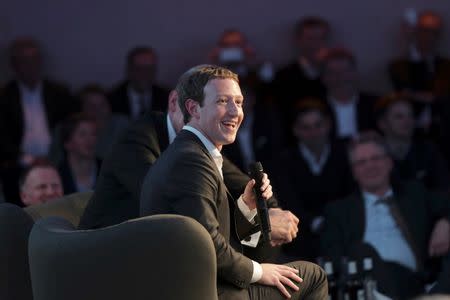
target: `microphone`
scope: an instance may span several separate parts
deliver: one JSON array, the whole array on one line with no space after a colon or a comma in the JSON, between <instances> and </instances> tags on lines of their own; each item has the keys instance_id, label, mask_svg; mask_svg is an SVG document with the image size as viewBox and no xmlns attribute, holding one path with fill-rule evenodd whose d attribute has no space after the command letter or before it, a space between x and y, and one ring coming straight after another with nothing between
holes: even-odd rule
<instances>
[{"instance_id":1,"label":"microphone","mask_svg":"<svg viewBox=\"0 0 450 300\"><path fill-rule=\"evenodd\" d=\"M266 201L263 198L261 189L263 176L263 168L261 162L254 162L249 165L249 176L255 180L254 190L257 199L256 203L257 209L257 213L259 217L260 222L260 226L264 242L270 242L271 238L270 234L271 230L269 215Z\"/></svg>"}]
</instances>

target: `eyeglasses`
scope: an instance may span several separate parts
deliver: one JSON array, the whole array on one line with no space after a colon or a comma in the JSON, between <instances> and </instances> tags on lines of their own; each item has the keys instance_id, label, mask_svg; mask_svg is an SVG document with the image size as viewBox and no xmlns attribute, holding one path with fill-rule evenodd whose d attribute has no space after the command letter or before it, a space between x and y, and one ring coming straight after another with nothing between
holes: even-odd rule
<instances>
[{"instance_id":1,"label":"eyeglasses","mask_svg":"<svg viewBox=\"0 0 450 300\"><path fill-rule=\"evenodd\" d=\"M387 155L385 154L377 154L379 155L374 155L370 157L356 160L352 161L352 165L356 167L360 167L365 165L369 162L379 162L387 158Z\"/></svg>"}]
</instances>

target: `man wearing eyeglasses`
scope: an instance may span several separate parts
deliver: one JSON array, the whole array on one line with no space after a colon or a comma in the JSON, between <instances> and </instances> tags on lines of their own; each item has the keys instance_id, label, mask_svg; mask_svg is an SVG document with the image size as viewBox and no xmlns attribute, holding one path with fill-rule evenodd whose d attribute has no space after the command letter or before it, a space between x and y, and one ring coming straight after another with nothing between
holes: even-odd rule
<instances>
[{"instance_id":1,"label":"man wearing eyeglasses","mask_svg":"<svg viewBox=\"0 0 450 300\"><path fill-rule=\"evenodd\" d=\"M373 133L364 133L350 144L348 154L354 178L359 187L359 192L328 205L325 211L325 228L322 238L323 254L337 260L344 256L348 256L360 262L365 257L372 257L374 261L374 274L381 292L396 299L406 299L424 292L424 288L430 269L431 258L441 258L441 273L437 275L432 292L450 293L450 257L449 253L450 237L450 203L448 199L431 193L418 182L393 182L390 177L393 163L381 138Z\"/></svg>"}]
</instances>

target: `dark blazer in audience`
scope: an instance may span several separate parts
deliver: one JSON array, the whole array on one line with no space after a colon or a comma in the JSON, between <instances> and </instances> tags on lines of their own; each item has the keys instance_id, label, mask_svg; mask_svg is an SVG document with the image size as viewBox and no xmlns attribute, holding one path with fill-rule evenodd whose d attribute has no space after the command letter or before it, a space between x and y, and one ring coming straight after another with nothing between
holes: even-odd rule
<instances>
[{"instance_id":1,"label":"dark blazer in audience","mask_svg":"<svg viewBox=\"0 0 450 300\"><path fill-rule=\"evenodd\" d=\"M76 183L74 176L74 175L68 162L67 159L64 158L58 167L58 171L61 177L61 178L65 196L66 195L79 192L87 192L84 190L79 190ZM95 176L94 183L92 190L95 188L95 183L98 176L101 165L101 161L97 159L96 162Z\"/></svg>"},{"instance_id":2,"label":"dark blazer in audience","mask_svg":"<svg viewBox=\"0 0 450 300\"><path fill-rule=\"evenodd\" d=\"M112 90L108 97L111 104L111 108L114 113L121 113L127 115L131 117L130 101L128 93L128 89L129 85L128 81L123 81L125 82L120 83L116 88ZM167 109L167 102L169 91L166 89L157 85L153 85L151 95L151 107L149 110L165 112Z\"/></svg>"},{"instance_id":3,"label":"dark blazer in audience","mask_svg":"<svg viewBox=\"0 0 450 300\"><path fill-rule=\"evenodd\" d=\"M0 160L15 163L20 155L20 149L24 132L24 120L23 111L18 82L14 80L9 82L2 90L0 98L0 135L2 138L2 147L0 147ZM70 114L78 110L79 108L73 99L68 89L64 86L49 80L44 80L42 83L43 98L45 111L50 132L53 130L57 123L65 119Z\"/></svg>"}]
</instances>

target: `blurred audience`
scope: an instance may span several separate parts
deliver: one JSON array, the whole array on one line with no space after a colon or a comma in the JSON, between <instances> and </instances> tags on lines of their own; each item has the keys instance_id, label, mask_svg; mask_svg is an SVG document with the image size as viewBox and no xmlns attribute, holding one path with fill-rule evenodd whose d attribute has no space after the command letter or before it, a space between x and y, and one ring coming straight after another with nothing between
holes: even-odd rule
<instances>
[{"instance_id":1,"label":"blurred audience","mask_svg":"<svg viewBox=\"0 0 450 300\"><path fill-rule=\"evenodd\" d=\"M395 299L406 299L423 293L429 260L433 257L443 257L443 267L433 291L450 293L450 203L449 199L430 192L418 181L398 182L390 179L393 163L383 139L375 134L362 134L352 142L349 148L349 157L353 174L360 191L350 196L327 205L325 212L325 227L322 237L322 250L325 255L339 261L339 257L348 256L361 261L366 255L374 259L374 274L381 292Z\"/></svg>"},{"instance_id":2,"label":"blurred audience","mask_svg":"<svg viewBox=\"0 0 450 300\"><path fill-rule=\"evenodd\" d=\"M65 86L45 78L42 67L43 63L41 49L37 41L29 37L23 37L13 41L10 47L10 63L15 75L14 79L7 83L0 95L0 135L2 139L2 147L0 147L0 165L2 169L3 181L5 185L5 195L10 203L19 201L17 181L22 169L32 164L35 158L47 155L51 141L51 133L56 124L78 108L69 91Z\"/></svg>"},{"instance_id":3,"label":"blurred audience","mask_svg":"<svg viewBox=\"0 0 450 300\"><path fill-rule=\"evenodd\" d=\"M63 196L63 188L60 176L55 166L46 160L45 159L37 158L33 163L24 170L19 181L20 185L20 195L22 203L27 206L43 203L54 200Z\"/></svg>"},{"instance_id":4,"label":"blurred audience","mask_svg":"<svg viewBox=\"0 0 450 300\"><path fill-rule=\"evenodd\" d=\"M330 26L328 22L319 17L312 16L301 19L296 26L295 31L295 38L297 49L297 56L294 61L283 67L276 72L273 84L277 104L281 111L284 121L284 129L286 133L290 133L290 126L293 120L292 112L297 100L307 97L322 97L325 93L325 87L321 80L321 60L328 43L330 32ZM290 136L291 142L296 140Z\"/></svg>"},{"instance_id":5,"label":"blurred audience","mask_svg":"<svg viewBox=\"0 0 450 300\"><path fill-rule=\"evenodd\" d=\"M169 91L156 83L157 63L157 56L154 49L146 46L139 46L130 50L127 57L126 66L126 79L118 84L111 92L109 96L113 112L127 115L134 120L147 111L155 110L164 112L167 108L167 99Z\"/></svg>"},{"instance_id":6,"label":"blurred audience","mask_svg":"<svg viewBox=\"0 0 450 300\"><path fill-rule=\"evenodd\" d=\"M96 149L95 153L96 157L102 160L110 149L120 134L125 130L129 123L129 120L127 116L120 114L112 113L110 105L107 98L106 91L100 86L96 84L90 84L83 87L79 93L79 99L82 113L89 118L95 121L97 129L97 136ZM54 131L52 142L49 153L49 158L57 165L63 160L64 154L64 150L63 143L61 139L61 132L63 124L61 122Z\"/></svg>"},{"instance_id":7,"label":"blurred audience","mask_svg":"<svg viewBox=\"0 0 450 300\"><path fill-rule=\"evenodd\" d=\"M350 51L344 48L333 48L326 51L323 60L323 71L322 78L327 90L325 98L331 112L335 131L333 136L343 139L347 139L355 136L358 132L371 129L376 129L373 110L376 97L360 91L358 81L359 77L356 59Z\"/></svg>"},{"instance_id":8,"label":"blurred audience","mask_svg":"<svg viewBox=\"0 0 450 300\"><path fill-rule=\"evenodd\" d=\"M389 72L394 88L399 91L408 92L410 97L415 101L415 108L417 120L417 127L422 128L425 133L430 134L433 124L436 120L433 110L436 97L450 96L450 60L438 54L438 49L439 41L441 37L443 28L443 20L437 13L430 11L423 11L414 19L410 20L411 32L409 52L406 57L395 59L389 66Z\"/></svg>"},{"instance_id":9,"label":"blurred audience","mask_svg":"<svg viewBox=\"0 0 450 300\"><path fill-rule=\"evenodd\" d=\"M450 186L450 174L447 162L437 147L433 142L421 139L414 136L414 117L412 103L407 95L399 93L393 93L381 98L376 105L376 111L378 122L378 126L384 135L386 144L394 163L393 175L401 179L405 180L414 179L421 181L427 188L448 193Z\"/></svg>"},{"instance_id":10,"label":"blurred audience","mask_svg":"<svg viewBox=\"0 0 450 300\"><path fill-rule=\"evenodd\" d=\"M292 128L298 143L283 152L274 159L274 171L271 175L275 191L283 206L297 215L301 216L301 236L283 248L284 254L291 259L302 259L313 260L318 256L319 240L319 234L323 224L323 212L325 204L338 198L346 196L352 191L353 184L345 150L342 143L334 142L331 138L332 124L329 112L321 100L310 98L300 101L296 111L296 118Z\"/></svg>"},{"instance_id":11,"label":"blurred audience","mask_svg":"<svg viewBox=\"0 0 450 300\"><path fill-rule=\"evenodd\" d=\"M87 116L82 114L77 114L68 118L64 123L61 132L62 141L64 146L65 154L64 158L59 165L58 169L61 175L65 193L68 194L92 190L95 186L96 181L100 166L100 160L95 155L95 148L97 136L97 129L95 121Z\"/></svg>"},{"instance_id":12,"label":"blurred audience","mask_svg":"<svg viewBox=\"0 0 450 300\"><path fill-rule=\"evenodd\" d=\"M254 88L244 83L240 86L245 99L243 108L245 117L239 129L235 142L229 145L225 145L222 149L223 154L243 171L247 172L250 163L256 161L262 162L263 166L269 166L274 154L280 152L283 143L281 127L277 112L269 110L265 104L261 102L256 93Z\"/></svg>"}]
</instances>

